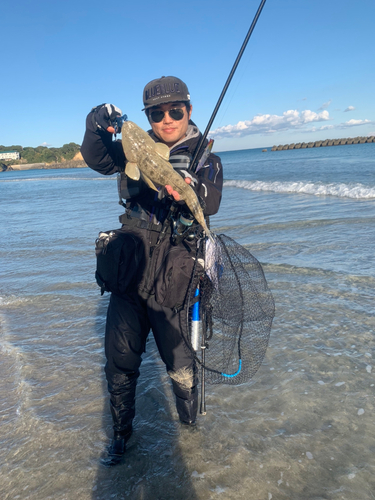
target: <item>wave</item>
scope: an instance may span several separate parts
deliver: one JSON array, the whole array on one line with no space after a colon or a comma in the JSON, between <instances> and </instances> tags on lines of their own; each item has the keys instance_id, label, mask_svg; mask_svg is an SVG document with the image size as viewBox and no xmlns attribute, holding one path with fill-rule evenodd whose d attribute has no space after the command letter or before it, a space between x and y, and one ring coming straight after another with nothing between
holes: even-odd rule
<instances>
[{"instance_id":1,"label":"wave","mask_svg":"<svg viewBox=\"0 0 375 500\"><path fill-rule=\"evenodd\" d=\"M305 194L317 196L333 196L345 198L360 199L371 199L375 198L375 187L371 187L358 183L349 184L341 183L329 183L325 184L320 182L315 183L302 181L294 182L284 182L276 181L272 182L260 181L230 180L225 180L223 186L245 189L253 191L269 191L279 193L292 193Z\"/></svg>"}]
</instances>

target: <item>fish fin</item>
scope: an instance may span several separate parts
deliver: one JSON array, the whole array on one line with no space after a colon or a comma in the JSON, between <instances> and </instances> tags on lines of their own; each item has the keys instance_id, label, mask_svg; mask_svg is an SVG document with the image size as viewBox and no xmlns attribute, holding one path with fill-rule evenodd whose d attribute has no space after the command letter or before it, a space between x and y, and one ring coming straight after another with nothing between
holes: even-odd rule
<instances>
[{"instance_id":1,"label":"fish fin","mask_svg":"<svg viewBox=\"0 0 375 500\"><path fill-rule=\"evenodd\" d=\"M158 191L158 190L154 184L146 175L142 174L142 177L143 179L147 184L150 188L156 191Z\"/></svg>"},{"instance_id":2,"label":"fish fin","mask_svg":"<svg viewBox=\"0 0 375 500\"><path fill-rule=\"evenodd\" d=\"M125 170L125 174L130 178L134 180L139 180L140 178L140 171L136 163L128 162L126 165Z\"/></svg>"},{"instance_id":3,"label":"fish fin","mask_svg":"<svg viewBox=\"0 0 375 500\"><path fill-rule=\"evenodd\" d=\"M170 152L169 148L166 144L162 143L158 142L160 143L155 143L155 150L157 154L165 160L168 161L170 156Z\"/></svg>"}]
</instances>

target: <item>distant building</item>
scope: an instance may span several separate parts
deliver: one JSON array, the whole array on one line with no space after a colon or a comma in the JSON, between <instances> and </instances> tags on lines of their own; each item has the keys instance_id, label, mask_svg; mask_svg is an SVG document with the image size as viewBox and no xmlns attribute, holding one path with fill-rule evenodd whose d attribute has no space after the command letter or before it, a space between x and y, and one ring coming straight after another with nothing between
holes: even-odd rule
<instances>
[{"instance_id":1,"label":"distant building","mask_svg":"<svg viewBox=\"0 0 375 500\"><path fill-rule=\"evenodd\" d=\"M17 160L21 157L20 156L19 152L13 151L4 151L0 152L0 160Z\"/></svg>"}]
</instances>

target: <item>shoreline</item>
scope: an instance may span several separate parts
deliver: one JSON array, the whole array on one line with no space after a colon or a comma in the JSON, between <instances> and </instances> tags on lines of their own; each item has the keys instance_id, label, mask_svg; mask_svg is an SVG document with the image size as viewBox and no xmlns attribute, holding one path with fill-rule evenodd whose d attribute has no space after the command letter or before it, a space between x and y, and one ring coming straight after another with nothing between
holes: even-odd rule
<instances>
[{"instance_id":1,"label":"shoreline","mask_svg":"<svg viewBox=\"0 0 375 500\"><path fill-rule=\"evenodd\" d=\"M21 171L39 169L56 169L79 168L83 168L88 166L83 160L70 160L72 161L67 161L59 163L48 164L44 163L22 164L13 165L9 165L6 169L2 170L3 172L8 171Z\"/></svg>"}]
</instances>

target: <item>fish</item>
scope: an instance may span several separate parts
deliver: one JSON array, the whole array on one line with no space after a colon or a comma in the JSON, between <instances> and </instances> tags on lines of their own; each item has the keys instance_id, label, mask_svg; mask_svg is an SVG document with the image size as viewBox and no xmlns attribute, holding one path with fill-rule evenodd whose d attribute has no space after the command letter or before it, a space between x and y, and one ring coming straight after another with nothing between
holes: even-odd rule
<instances>
[{"instance_id":1,"label":"fish","mask_svg":"<svg viewBox=\"0 0 375 500\"><path fill-rule=\"evenodd\" d=\"M122 126L122 145L125 156L128 162L125 167L125 174L133 180L139 180L141 177L147 184L151 188L158 191L158 187L169 185L180 195L180 199L185 202L196 221L202 226L207 237L212 238L210 231L207 227L203 212L196 193L180 174L175 171L169 161L169 147L163 143L157 143L150 137L148 133L133 122L129 121L125 121Z\"/></svg>"}]
</instances>

